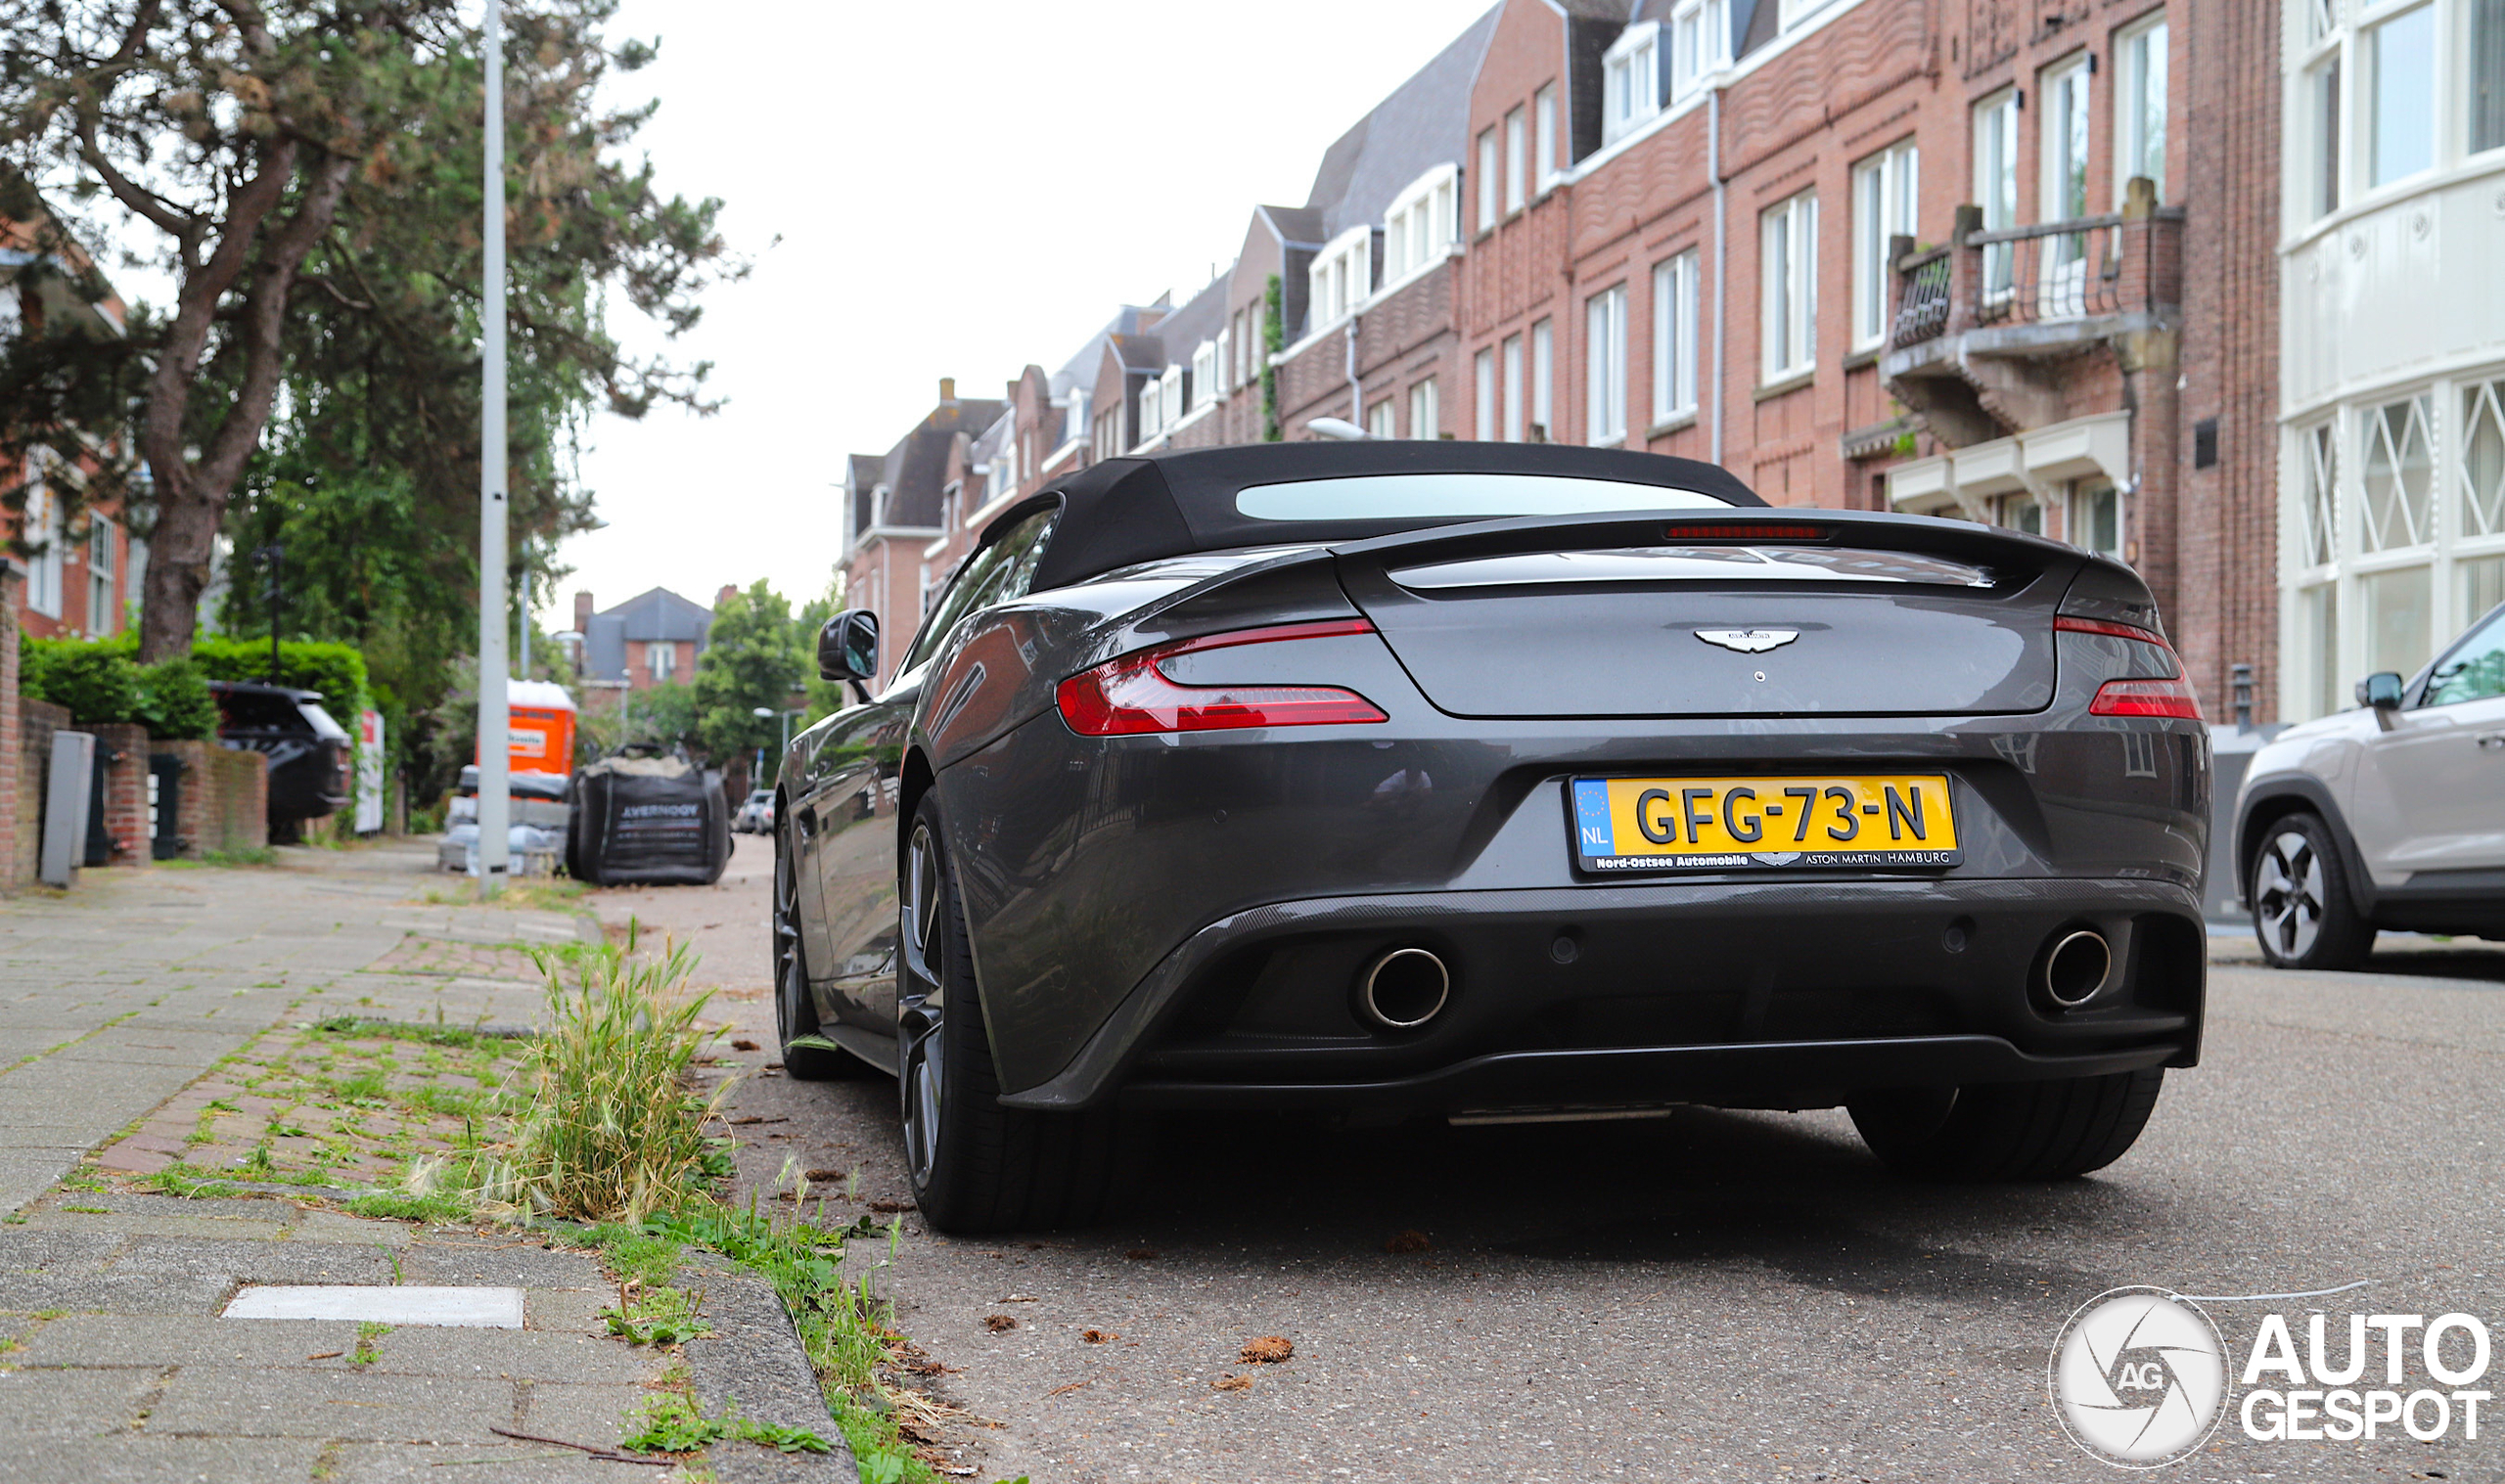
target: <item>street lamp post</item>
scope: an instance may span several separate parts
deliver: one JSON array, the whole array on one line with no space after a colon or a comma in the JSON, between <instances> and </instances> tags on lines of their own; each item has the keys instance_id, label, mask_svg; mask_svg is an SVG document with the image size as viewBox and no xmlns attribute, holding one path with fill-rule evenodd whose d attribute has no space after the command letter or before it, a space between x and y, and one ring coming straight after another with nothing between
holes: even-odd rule
<instances>
[{"instance_id":1,"label":"street lamp post","mask_svg":"<svg viewBox=\"0 0 2505 1484\"><path fill-rule=\"evenodd\" d=\"M760 706L752 709L752 715L760 719L781 718L781 741L777 755L778 772L782 755L788 751L790 736L789 722L792 717L805 713L806 708L789 708L778 711L774 708ZM761 761L758 770L758 782L762 784L762 766Z\"/></svg>"},{"instance_id":2,"label":"street lamp post","mask_svg":"<svg viewBox=\"0 0 2505 1484\"><path fill-rule=\"evenodd\" d=\"M478 860L481 895L497 896L509 871L510 761L508 668L506 431L506 284L502 32L500 0L485 0L482 28L483 99L483 214L482 374L479 458L480 520L478 559Z\"/></svg>"}]
</instances>

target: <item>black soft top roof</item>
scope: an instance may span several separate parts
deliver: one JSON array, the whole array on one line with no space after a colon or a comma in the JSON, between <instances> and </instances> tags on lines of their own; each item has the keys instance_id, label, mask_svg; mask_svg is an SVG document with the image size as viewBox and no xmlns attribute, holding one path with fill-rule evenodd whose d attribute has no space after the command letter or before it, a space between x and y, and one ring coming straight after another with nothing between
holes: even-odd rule
<instances>
[{"instance_id":1,"label":"black soft top roof","mask_svg":"<svg viewBox=\"0 0 2505 1484\"><path fill-rule=\"evenodd\" d=\"M1652 485L1705 494L1739 507L1763 507L1764 502L1725 470L1703 462L1627 451L1546 444L1372 440L1254 444L1106 460L1059 481L996 517L984 530L984 544L1038 509L1059 505L1061 515L1032 585L1040 591L1060 587L1136 563L1188 553L1253 546L1338 543L1475 520L1480 517L1298 521L1250 518L1236 509L1236 494L1252 485L1375 474L1473 472L1564 476Z\"/></svg>"}]
</instances>

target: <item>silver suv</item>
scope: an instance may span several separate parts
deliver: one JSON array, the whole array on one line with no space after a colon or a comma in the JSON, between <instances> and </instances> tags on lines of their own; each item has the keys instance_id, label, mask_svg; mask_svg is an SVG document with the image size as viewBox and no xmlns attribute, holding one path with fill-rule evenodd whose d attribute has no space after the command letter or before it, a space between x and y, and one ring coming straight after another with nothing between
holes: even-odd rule
<instances>
[{"instance_id":1,"label":"silver suv","mask_svg":"<svg viewBox=\"0 0 2505 1484\"><path fill-rule=\"evenodd\" d=\"M2380 672L2357 684L2358 708L2290 728L2254 754L2237 809L2240 883L2266 959L2282 967L2350 967L2366 959L2378 930L2388 928L2505 939L2505 605L2489 612L2414 678Z\"/></svg>"}]
</instances>

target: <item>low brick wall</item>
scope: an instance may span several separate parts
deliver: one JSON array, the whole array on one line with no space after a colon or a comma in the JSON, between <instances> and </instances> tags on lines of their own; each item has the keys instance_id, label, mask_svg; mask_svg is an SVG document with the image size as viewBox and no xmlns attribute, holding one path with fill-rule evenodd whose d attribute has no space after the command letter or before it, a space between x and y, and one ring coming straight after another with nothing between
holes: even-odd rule
<instances>
[{"instance_id":1,"label":"low brick wall","mask_svg":"<svg viewBox=\"0 0 2505 1484\"><path fill-rule=\"evenodd\" d=\"M267 845L267 758L262 754L198 741L155 741L151 745L154 753L180 758L183 768L177 804L176 832L182 856L193 859L206 852L257 849Z\"/></svg>"},{"instance_id":2,"label":"low brick wall","mask_svg":"<svg viewBox=\"0 0 2505 1484\"><path fill-rule=\"evenodd\" d=\"M14 815L16 835L11 883L22 886L35 881L40 862L41 828L49 774L49 762L54 732L70 728L70 716L66 707L22 697L19 702L19 778L23 785L17 791Z\"/></svg>"},{"instance_id":3,"label":"low brick wall","mask_svg":"<svg viewBox=\"0 0 2505 1484\"><path fill-rule=\"evenodd\" d=\"M144 867L152 865L148 802L148 766L153 744L144 726L126 723L96 725L88 729L96 735L98 763L105 771L104 807L106 831L114 842L111 865Z\"/></svg>"}]
</instances>

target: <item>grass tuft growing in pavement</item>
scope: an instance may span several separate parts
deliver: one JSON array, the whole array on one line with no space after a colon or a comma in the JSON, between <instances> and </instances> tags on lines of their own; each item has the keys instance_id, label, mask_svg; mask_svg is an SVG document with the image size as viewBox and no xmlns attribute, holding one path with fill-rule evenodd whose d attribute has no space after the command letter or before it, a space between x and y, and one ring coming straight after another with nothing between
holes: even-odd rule
<instances>
[{"instance_id":1,"label":"grass tuft growing in pavement","mask_svg":"<svg viewBox=\"0 0 2505 1484\"><path fill-rule=\"evenodd\" d=\"M654 1214L674 1212L706 1197L707 1177L727 1172L727 1160L704 1133L728 1082L707 1097L697 1093L693 1064L716 1032L700 1028L696 1019L711 996L686 990L695 956L682 945L657 957L638 957L631 941L539 961L548 981L548 1022L523 1054L520 1123L490 1193L523 1209L571 1220L635 1224Z\"/></svg>"}]
</instances>

